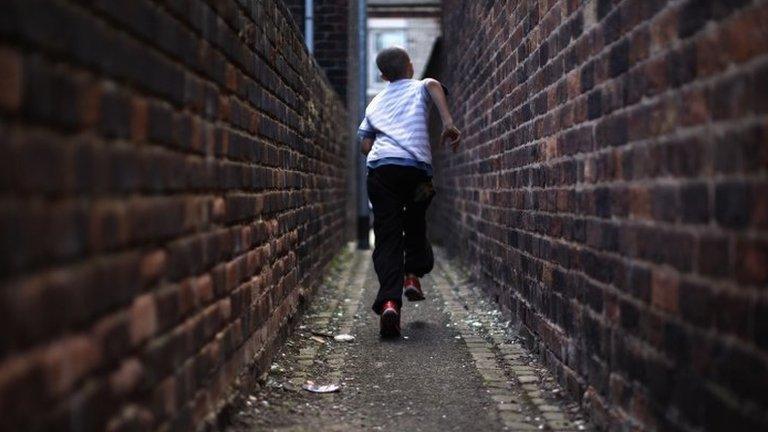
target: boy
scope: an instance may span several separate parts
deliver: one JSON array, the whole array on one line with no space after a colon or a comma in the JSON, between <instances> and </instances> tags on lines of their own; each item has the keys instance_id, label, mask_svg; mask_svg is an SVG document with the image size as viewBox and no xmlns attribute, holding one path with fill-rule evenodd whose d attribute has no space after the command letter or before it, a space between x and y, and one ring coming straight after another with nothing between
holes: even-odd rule
<instances>
[{"instance_id":1,"label":"boy","mask_svg":"<svg viewBox=\"0 0 768 432\"><path fill-rule=\"evenodd\" d=\"M460 132L454 125L448 109L443 85L433 79L413 80L413 66L406 51L399 47L391 47L380 52L375 60L383 79L389 82L387 87L374 98L366 109L365 117L359 129L362 153L367 156L368 177L367 182L368 194L373 207L375 242L373 261L380 285L379 291L372 308L380 317L380 334L383 338L400 336L400 311L403 292L409 301L424 300L418 279L432 270L434 263L432 250L426 235L425 213L434 193L431 182L432 173L430 144L428 134L428 118L430 103L437 105L443 125L442 144L451 139L454 153L460 141Z\"/></svg>"}]
</instances>

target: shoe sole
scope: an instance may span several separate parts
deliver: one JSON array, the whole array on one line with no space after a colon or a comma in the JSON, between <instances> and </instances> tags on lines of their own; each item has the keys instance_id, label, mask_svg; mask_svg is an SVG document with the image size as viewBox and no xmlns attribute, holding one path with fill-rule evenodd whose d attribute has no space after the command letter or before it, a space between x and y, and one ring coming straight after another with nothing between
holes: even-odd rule
<instances>
[{"instance_id":1,"label":"shoe sole","mask_svg":"<svg viewBox=\"0 0 768 432\"><path fill-rule=\"evenodd\" d=\"M397 313L390 310L391 311L386 311L381 315L381 319L380 336L386 338L396 337L400 336L399 321L399 317Z\"/></svg>"},{"instance_id":2,"label":"shoe sole","mask_svg":"<svg viewBox=\"0 0 768 432\"><path fill-rule=\"evenodd\" d=\"M410 287L405 289L404 294L407 299L412 302L425 300L425 297L422 292L415 288Z\"/></svg>"}]
</instances>

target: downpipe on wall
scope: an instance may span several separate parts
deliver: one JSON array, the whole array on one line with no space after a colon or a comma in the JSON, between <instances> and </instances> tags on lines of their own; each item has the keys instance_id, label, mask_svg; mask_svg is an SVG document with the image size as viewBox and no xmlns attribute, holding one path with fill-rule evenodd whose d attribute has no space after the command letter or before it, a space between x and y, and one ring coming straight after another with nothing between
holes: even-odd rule
<instances>
[{"instance_id":1,"label":"downpipe on wall","mask_svg":"<svg viewBox=\"0 0 768 432\"><path fill-rule=\"evenodd\" d=\"M358 4L357 17L359 65L358 77L359 81L359 96L357 118L358 122L362 121L364 114L366 105L367 83L367 4L366 0L358 0ZM358 230L358 249L370 249L369 239L370 223L367 191L366 188L366 161L364 156L358 156L357 177L358 182L357 193L358 222L357 226ZM358 150L354 153L359 154Z\"/></svg>"},{"instance_id":2,"label":"downpipe on wall","mask_svg":"<svg viewBox=\"0 0 768 432\"><path fill-rule=\"evenodd\" d=\"M305 0L304 14L305 28L305 43L308 50L310 54L314 54L313 53L314 44L313 46L314 37L314 25L313 4L313 0Z\"/></svg>"}]
</instances>

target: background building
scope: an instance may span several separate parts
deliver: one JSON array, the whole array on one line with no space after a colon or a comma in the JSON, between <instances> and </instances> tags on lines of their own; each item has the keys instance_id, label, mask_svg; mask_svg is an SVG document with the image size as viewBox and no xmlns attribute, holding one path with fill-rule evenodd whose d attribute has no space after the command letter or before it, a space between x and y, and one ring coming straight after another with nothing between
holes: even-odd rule
<instances>
[{"instance_id":1,"label":"background building","mask_svg":"<svg viewBox=\"0 0 768 432\"><path fill-rule=\"evenodd\" d=\"M368 5L368 83L367 94L369 100L385 87L386 82L382 80L375 63L376 55L383 49L394 45L403 46L410 54L414 65L415 77L421 77L435 40L440 34L440 0L369 0Z\"/></svg>"}]
</instances>

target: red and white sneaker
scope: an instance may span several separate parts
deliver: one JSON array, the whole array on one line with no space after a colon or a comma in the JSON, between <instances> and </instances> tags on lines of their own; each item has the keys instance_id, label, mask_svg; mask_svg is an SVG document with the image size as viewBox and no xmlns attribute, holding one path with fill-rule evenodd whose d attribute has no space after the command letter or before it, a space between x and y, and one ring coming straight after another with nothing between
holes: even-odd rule
<instances>
[{"instance_id":1,"label":"red and white sneaker","mask_svg":"<svg viewBox=\"0 0 768 432\"><path fill-rule=\"evenodd\" d=\"M425 300L425 297L423 293L421 288L419 279L415 277L407 277L404 282L404 294L406 298L410 301L418 301Z\"/></svg>"},{"instance_id":2,"label":"red and white sneaker","mask_svg":"<svg viewBox=\"0 0 768 432\"><path fill-rule=\"evenodd\" d=\"M398 304L394 301L390 300L390 301L385 302L382 308L382 312L380 318L380 336L385 338L398 337L400 336L400 314Z\"/></svg>"}]
</instances>

